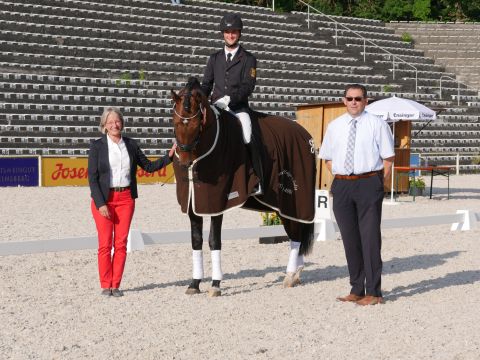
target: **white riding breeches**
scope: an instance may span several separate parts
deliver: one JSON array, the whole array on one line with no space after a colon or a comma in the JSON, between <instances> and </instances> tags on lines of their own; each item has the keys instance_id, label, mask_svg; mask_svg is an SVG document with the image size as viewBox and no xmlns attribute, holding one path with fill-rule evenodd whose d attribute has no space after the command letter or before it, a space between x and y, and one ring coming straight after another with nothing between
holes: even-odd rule
<instances>
[{"instance_id":1,"label":"white riding breeches","mask_svg":"<svg viewBox=\"0 0 480 360\"><path fill-rule=\"evenodd\" d=\"M240 121L241 122L243 135L244 143L246 144L250 143L251 140L252 130L251 120L249 114L246 112L237 112L239 113L235 113L235 114Z\"/></svg>"}]
</instances>

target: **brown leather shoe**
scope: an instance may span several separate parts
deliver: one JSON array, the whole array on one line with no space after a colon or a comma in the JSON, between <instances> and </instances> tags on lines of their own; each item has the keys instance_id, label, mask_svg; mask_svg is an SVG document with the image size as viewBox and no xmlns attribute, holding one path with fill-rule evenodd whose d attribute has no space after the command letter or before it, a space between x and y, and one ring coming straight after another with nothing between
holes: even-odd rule
<instances>
[{"instance_id":1,"label":"brown leather shoe","mask_svg":"<svg viewBox=\"0 0 480 360\"><path fill-rule=\"evenodd\" d=\"M343 302L356 302L364 298L364 297L359 295L353 294L349 294L349 295L342 297L337 297L337 300Z\"/></svg>"},{"instance_id":2,"label":"brown leather shoe","mask_svg":"<svg viewBox=\"0 0 480 360\"><path fill-rule=\"evenodd\" d=\"M367 295L364 298L357 301L356 300L356 304L364 306L370 305L383 304L384 302L383 298L381 297L379 297Z\"/></svg>"}]
</instances>

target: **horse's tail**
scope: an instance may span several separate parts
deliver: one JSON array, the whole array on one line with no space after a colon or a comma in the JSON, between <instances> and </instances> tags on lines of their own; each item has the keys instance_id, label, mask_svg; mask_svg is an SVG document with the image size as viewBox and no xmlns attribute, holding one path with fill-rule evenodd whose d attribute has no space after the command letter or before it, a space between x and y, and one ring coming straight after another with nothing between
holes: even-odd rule
<instances>
[{"instance_id":1,"label":"horse's tail","mask_svg":"<svg viewBox=\"0 0 480 360\"><path fill-rule=\"evenodd\" d=\"M311 223L300 223L300 239L299 239L301 243L299 251L299 255L308 255L311 251L313 247L314 239L314 224L313 222Z\"/></svg>"}]
</instances>

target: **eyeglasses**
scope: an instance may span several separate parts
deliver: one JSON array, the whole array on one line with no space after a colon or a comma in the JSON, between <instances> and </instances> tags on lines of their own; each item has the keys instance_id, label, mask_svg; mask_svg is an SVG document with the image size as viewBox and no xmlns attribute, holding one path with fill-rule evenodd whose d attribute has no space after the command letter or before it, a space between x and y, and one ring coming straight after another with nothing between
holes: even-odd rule
<instances>
[{"instance_id":1,"label":"eyeglasses","mask_svg":"<svg viewBox=\"0 0 480 360\"><path fill-rule=\"evenodd\" d=\"M363 97L345 97L345 99L349 102L353 101L354 99L357 102L359 102L363 100L365 98Z\"/></svg>"}]
</instances>

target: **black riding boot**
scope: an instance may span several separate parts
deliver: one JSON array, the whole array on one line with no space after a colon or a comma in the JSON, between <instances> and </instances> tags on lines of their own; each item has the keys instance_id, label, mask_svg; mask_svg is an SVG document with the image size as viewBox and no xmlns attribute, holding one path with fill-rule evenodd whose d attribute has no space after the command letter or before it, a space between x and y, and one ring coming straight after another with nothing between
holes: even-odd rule
<instances>
[{"instance_id":1,"label":"black riding boot","mask_svg":"<svg viewBox=\"0 0 480 360\"><path fill-rule=\"evenodd\" d=\"M259 193L264 193L264 179L262 161L261 155L257 146L257 145L252 137L251 141L247 144L248 151L250 155L250 158L252 162L253 169L260 181L259 183L261 192Z\"/></svg>"}]
</instances>

